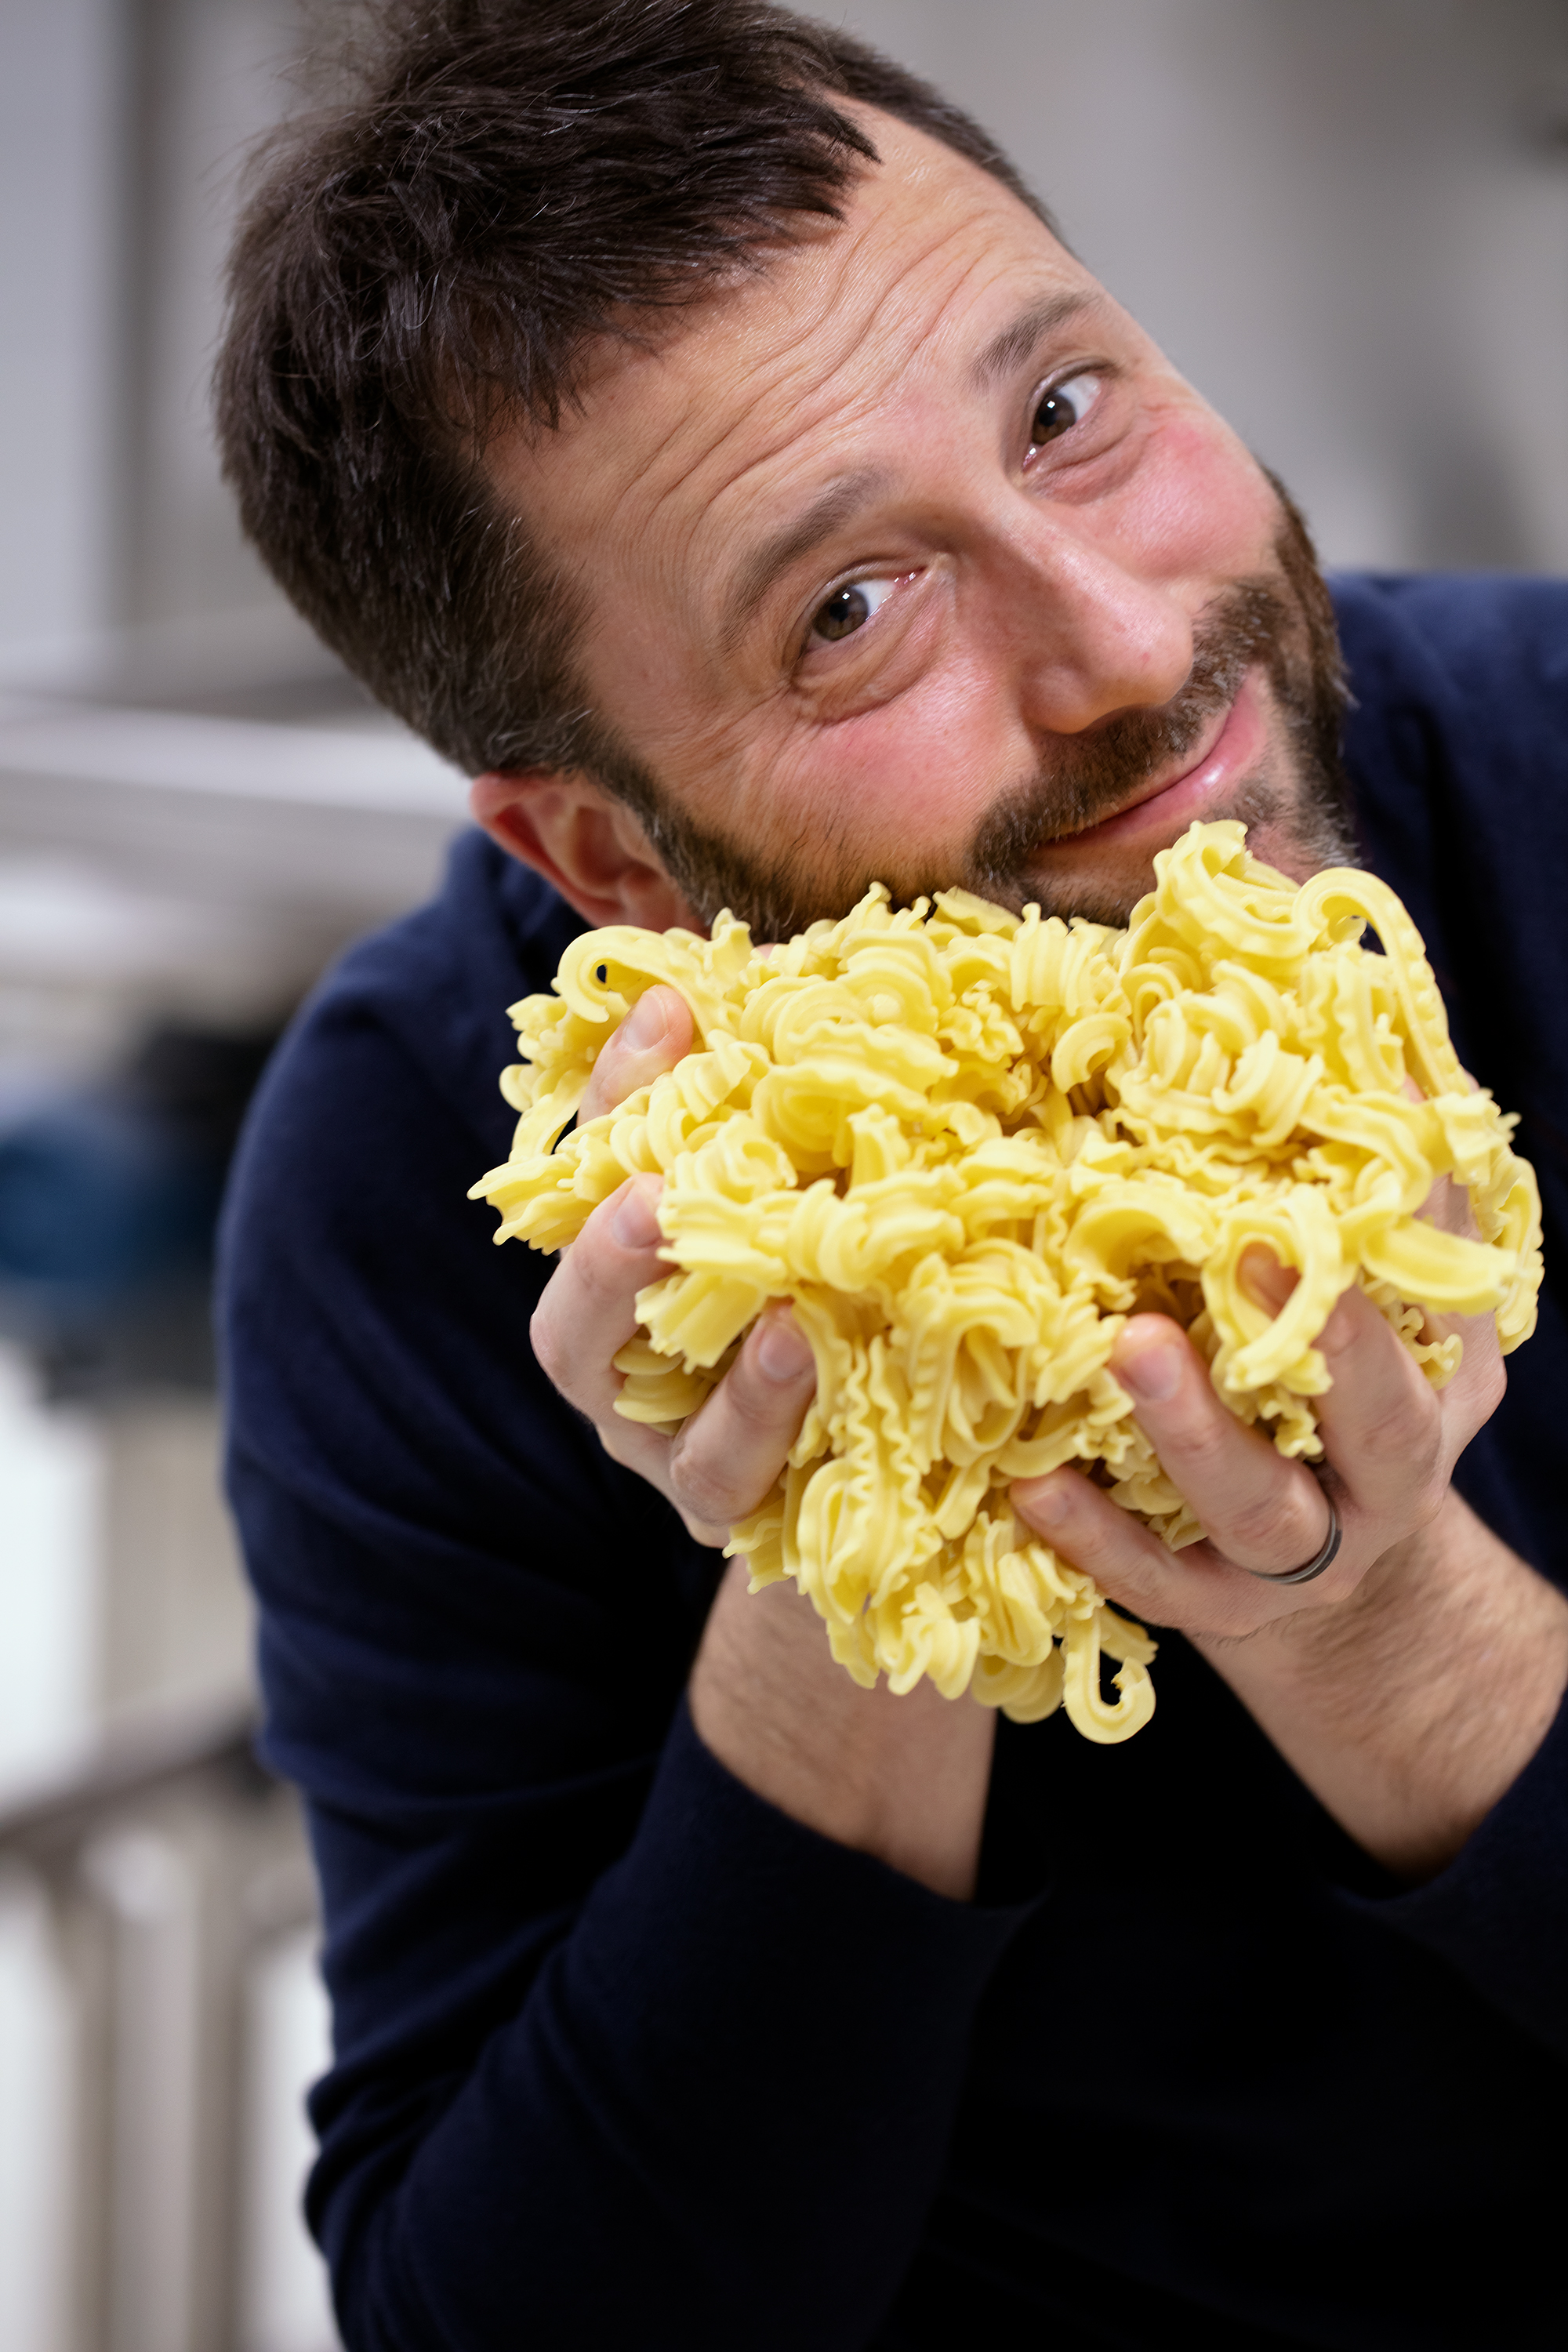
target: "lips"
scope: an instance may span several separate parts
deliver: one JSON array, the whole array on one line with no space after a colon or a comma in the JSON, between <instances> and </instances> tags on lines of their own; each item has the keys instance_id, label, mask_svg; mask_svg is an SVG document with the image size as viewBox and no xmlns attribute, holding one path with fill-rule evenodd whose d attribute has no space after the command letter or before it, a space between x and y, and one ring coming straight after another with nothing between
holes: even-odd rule
<instances>
[{"instance_id":1,"label":"lips","mask_svg":"<svg viewBox=\"0 0 1568 2352\"><path fill-rule=\"evenodd\" d=\"M1253 769L1264 747L1266 730L1258 673L1250 670L1230 705L1214 716L1198 756L1174 773L1158 776L1140 786L1113 815L1057 839L1052 848L1070 850L1079 845L1093 845L1141 833L1180 827L1206 813L1207 805L1236 788Z\"/></svg>"}]
</instances>

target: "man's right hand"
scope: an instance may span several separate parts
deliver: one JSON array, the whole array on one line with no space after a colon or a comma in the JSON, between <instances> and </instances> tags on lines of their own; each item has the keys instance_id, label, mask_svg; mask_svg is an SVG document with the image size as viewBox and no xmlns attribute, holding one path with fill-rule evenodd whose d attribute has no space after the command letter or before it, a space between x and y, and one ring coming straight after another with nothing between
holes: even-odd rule
<instances>
[{"instance_id":1,"label":"man's right hand","mask_svg":"<svg viewBox=\"0 0 1568 2352\"><path fill-rule=\"evenodd\" d=\"M620 1416L613 1409L623 1381L612 1360L637 1331L636 1294L668 1273L655 1211L661 1180L641 1175L629 1180L597 1208L567 1250L542 1297L530 1327L536 1357L561 1393L592 1422L609 1456L641 1475L674 1505L697 1541L721 1548L732 1524L754 1510L776 1483L811 1400L816 1379L813 1352L785 1307L761 1316L734 1362L702 1407L672 1440ZM674 989L660 986L648 991L604 1049L578 1114L580 1124L603 1114L675 1064L691 1046L690 1012Z\"/></svg>"},{"instance_id":2,"label":"man's right hand","mask_svg":"<svg viewBox=\"0 0 1568 2352\"><path fill-rule=\"evenodd\" d=\"M698 1733L721 1761L754 1792L822 1834L874 1855L941 1894L965 1900L973 1891L994 1732L994 1714L965 1698L949 1703L925 1680L905 1696L859 1688L832 1659L824 1629L806 1598L784 1583L749 1595L744 1561L735 1560L720 1587L693 1671L689 1696ZM669 1499L699 1542L721 1547L731 1524L754 1511L777 1480L814 1392L814 1357L786 1306L766 1310L706 1403L671 1440L614 1412L622 1380L612 1360L637 1330L636 1294L667 1272L655 1211L660 1180L635 1176L591 1215L545 1288L531 1325L535 1355L561 1393L591 1421L610 1457L637 1472ZM691 1047L690 1013L674 989L650 989L603 1050L578 1115L580 1123L602 1115L676 1063Z\"/></svg>"}]
</instances>

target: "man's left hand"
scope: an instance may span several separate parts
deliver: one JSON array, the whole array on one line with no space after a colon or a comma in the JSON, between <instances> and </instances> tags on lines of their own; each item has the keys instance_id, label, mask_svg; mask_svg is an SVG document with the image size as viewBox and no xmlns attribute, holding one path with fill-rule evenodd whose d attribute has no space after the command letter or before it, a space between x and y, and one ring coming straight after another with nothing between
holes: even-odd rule
<instances>
[{"instance_id":1,"label":"man's left hand","mask_svg":"<svg viewBox=\"0 0 1568 2352\"><path fill-rule=\"evenodd\" d=\"M1234 1689L1300 1776L1361 1844L1404 1876L1424 1877L1447 1862L1535 1751L1568 1684L1568 1602L1477 1520L1449 1484L1457 1457L1500 1402L1505 1383L1491 1317L1453 1322L1466 1342L1461 1366L1446 1389L1435 1391L1364 1293L1345 1293L1318 1341L1333 1382L1317 1407L1327 1462L1319 1475L1281 1456L1262 1432L1239 1422L1215 1393L1205 1361L1176 1325L1159 1316L1135 1316L1120 1336L1110 1367L1133 1400L1138 1421L1205 1529L1205 1541L1174 1553L1081 1474L1069 1469L1013 1486L1016 1513L1131 1614L1184 1632ZM1331 1567L1304 1586L1263 1581L1307 1563L1321 1550L1331 1528L1327 1494L1340 1516L1343 1539ZM1278 1308L1294 1282L1265 1252L1253 1253L1246 1270L1257 1293Z\"/></svg>"}]
</instances>

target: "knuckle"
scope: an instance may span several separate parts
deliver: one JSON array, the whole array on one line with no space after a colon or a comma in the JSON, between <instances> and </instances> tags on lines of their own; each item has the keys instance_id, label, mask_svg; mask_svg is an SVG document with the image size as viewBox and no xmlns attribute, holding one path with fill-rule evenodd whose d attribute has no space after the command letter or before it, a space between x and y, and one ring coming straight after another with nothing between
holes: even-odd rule
<instances>
[{"instance_id":1,"label":"knuckle","mask_svg":"<svg viewBox=\"0 0 1568 2352\"><path fill-rule=\"evenodd\" d=\"M1146 1561L1135 1554L1111 1556L1110 1547L1102 1547L1097 1555L1085 1547L1081 1557L1075 1557L1073 1564L1093 1575L1115 1607L1141 1622L1150 1622L1159 1617L1163 1590L1162 1580Z\"/></svg>"},{"instance_id":2,"label":"knuckle","mask_svg":"<svg viewBox=\"0 0 1568 2352\"><path fill-rule=\"evenodd\" d=\"M745 1505L728 1478L714 1465L683 1454L678 1439L671 1461L672 1494L676 1506L689 1528L695 1523L712 1528L721 1527L727 1530L733 1519L743 1515Z\"/></svg>"},{"instance_id":3,"label":"knuckle","mask_svg":"<svg viewBox=\"0 0 1568 2352\"><path fill-rule=\"evenodd\" d=\"M573 1271L574 1285L583 1295L585 1303L594 1307L602 1307L628 1292L630 1288L620 1268L611 1262L604 1252L580 1242Z\"/></svg>"},{"instance_id":4,"label":"knuckle","mask_svg":"<svg viewBox=\"0 0 1568 2352\"><path fill-rule=\"evenodd\" d=\"M1058 1554L1089 1574L1132 1608L1146 1607L1161 1584L1158 1564L1145 1547L1144 1530L1112 1504L1100 1505L1099 1496L1075 1498L1075 1507L1048 1528L1045 1538Z\"/></svg>"},{"instance_id":5,"label":"knuckle","mask_svg":"<svg viewBox=\"0 0 1568 2352\"><path fill-rule=\"evenodd\" d=\"M1415 1484L1425 1484L1435 1473L1440 1451L1440 1419L1436 1396L1423 1384L1424 1393L1402 1398L1381 1408L1373 1408L1359 1423L1355 1433L1357 1452L1365 1465L1376 1472L1402 1467Z\"/></svg>"},{"instance_id":6,"label":"knuckle","mask_svg":"<svg viewBox=\"0 0 1568 2352\"><path fill-rule=\"evenodd\" d=\"M1207 1399L1197 1407L1185 1412L1161 1443L1160 1452L1173 1464L1179 1462L1181 1473L1178 1484L1219 1481L1234 1467L1234 1451L1238 1432L1228 1413L1222 1423L1208 1408Z\"/></svg>"},{"instance_id":7,"label":"knuckle","mask_svg":"<svg viewBox=\"0 0 1568 2352\"><path fill-rule=\"evenodd\" d=\"M1322 1515L1321 1502L1293 1488L1289 1494L1258 1494L1250 1496L1226 1516L1227 1549L1268 1557L1290 1555L1285 1565L1310 1559L1321 1538Z\"/></svg>"},{"instance_id":8,"label":"knuckle","mask_svg":"<svg viewBox=\"0 0 1568 2352\"><path fill-rule=\"evenodd\" d=\"M725 1406L741 1436L788 1445L804 1411L800 1395L783 1394L752 1376L743 1355L731 1368L722 1383Z\"/></svg>"}]
</instances>

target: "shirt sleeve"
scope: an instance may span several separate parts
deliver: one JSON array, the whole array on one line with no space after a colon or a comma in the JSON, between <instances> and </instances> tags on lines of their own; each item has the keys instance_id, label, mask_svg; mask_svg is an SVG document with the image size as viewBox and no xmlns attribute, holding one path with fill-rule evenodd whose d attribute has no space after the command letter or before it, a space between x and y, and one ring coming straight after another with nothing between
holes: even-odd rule
<instances>
[{"instance_id":1,"label":"shirt sleeve","mask_svg":"<svg viewBox=\"0 0 1568 2352\"><path fill-rule=\"evenodd\" d=\"M304 1790L323 1895L335 2063L311 2099L321 2151L308 2197L351 2352L507 2352L520 2343L833 2351L864 2345L904 2275L940 2178L976 2004L1026 1910L957 1905L809 1831L749 1793L702 1747L681 1697L717 1570L651 1490L616 1467L544 1381L527 1348L527 1316L548 1267L513 1245L499 1252L463 1188L498 1152L443 1099L437 1076L353 989L337 991L284 1052L243 1151L225 1248L231 1490L258 1601L268 1759Z\"/></svg>"},{"instance_id":2,"label":"shirt sleeve","mask_svg":"<svg viewBox=\"0 0 1568 2352\"><path fill-rule=\"evenodd\" d=\"M1445 1960L1493 2008L1563 2057L1568 2053L1568 1704L1565 1700L1539 1750L1446 1871L1416 1889L1377 1896L1347 1891L1340 1898L1354 1910L1397 1932Z\"/></svg>"}]
</instances>

